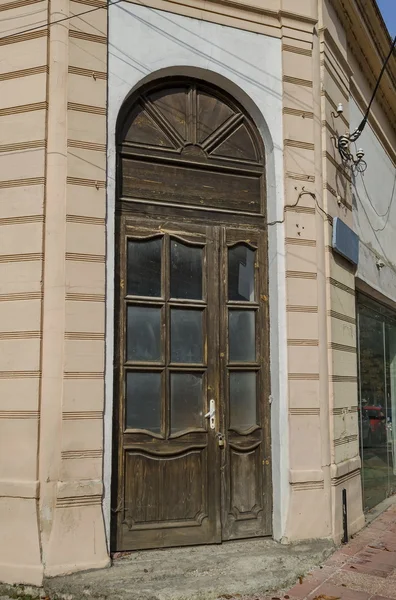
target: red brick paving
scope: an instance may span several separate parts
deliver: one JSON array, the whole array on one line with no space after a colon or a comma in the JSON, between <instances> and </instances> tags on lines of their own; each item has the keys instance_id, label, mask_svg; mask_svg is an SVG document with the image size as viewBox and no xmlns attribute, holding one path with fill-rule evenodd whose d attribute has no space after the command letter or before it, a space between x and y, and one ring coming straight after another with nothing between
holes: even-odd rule
<instances>
[{"instance_id":1,"label":"red brick paving","mask_svg":"<svg viewBox=\"0 0 396 600\"><path fill-rule=\"evenodd\" d=\"M355 536L347 545L342 546L320 567L310 573L287 592L272 596L284 600L396 600L396 505L393 505L360 533Z\"/></svg>"}]
</instances>

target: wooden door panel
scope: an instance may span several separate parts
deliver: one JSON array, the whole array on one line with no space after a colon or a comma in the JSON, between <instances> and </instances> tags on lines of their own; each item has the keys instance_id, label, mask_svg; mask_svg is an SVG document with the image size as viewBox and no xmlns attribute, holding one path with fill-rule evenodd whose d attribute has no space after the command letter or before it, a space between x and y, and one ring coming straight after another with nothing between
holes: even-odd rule
<instances>
[{"instance_id":1,"label":"wooden door panel","mask_svg":"<svg viewBox=\"0 0 396 600\"><path fill-rule=\"evenodd\" d=\"M266 255L266 237L263 229L223 228L222 236L221 261L224 274L220 297L221 308L222 404L225 444L222 456L224 475L222 489L222 538L226 540L267 535L271 535L271 521L270 446L269 363L268 348L269 342Z\"/></svg>"},{"instance_id":2,"label":"wooden door panel","mask_svg":"<svg viewBox=\"0 0 396 600\"><path fill-rule=\"evenodd\" d=\"M189 224L180 225L171 221L124 218L122 224L122 242L120 246L120 283L121 293L118 326L119 373L118 382L119 411L118 416L118 474L116 506L117 517L115 546L120 550L215 542L220 540L219 450L215 434L204 415L209 411L209 394L217 393L218 355L217 284L212 275L218 268L216 233L213 228Z\"/></svg>"}]
</instances>

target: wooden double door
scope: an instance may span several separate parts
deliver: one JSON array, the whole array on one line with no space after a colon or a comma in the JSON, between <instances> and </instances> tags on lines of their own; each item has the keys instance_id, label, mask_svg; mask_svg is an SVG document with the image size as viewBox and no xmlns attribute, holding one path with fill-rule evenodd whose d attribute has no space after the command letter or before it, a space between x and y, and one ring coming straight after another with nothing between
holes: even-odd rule
<instances>
[{"instance_id":1,"label":"wooden double door","mask_svg":"<svg viewBox=\"0 0 396 600\"><path fill-rule=\"evenodd\" d=\"M117 289L118 300L115 372L116 376L117 410L115 414L115 476L113 500L113 551L209 543L271 534L271 497L269 374L269 334L265 232L240 218L234 223L229 217L226 225L215 219L187 219L175 209L169 217L126 215L120 216Z\"/></svg>"}]
</instances>

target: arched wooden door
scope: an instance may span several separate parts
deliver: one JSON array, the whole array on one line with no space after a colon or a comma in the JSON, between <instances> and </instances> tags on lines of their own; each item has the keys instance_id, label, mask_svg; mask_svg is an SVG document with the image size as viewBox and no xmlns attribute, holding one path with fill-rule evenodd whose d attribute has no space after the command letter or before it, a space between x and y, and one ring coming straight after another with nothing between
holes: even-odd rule
<instances>
[{"instance_id":1,"label":"arched wooden door","mask_svg":"<svg viewBox=\"0 0 396 600\"><path fill-rule=\"evenodd\" d=\"M205 543L271 534L271 469L270 460L268 284L265 218L266 195L264 150L257 130L240 106L226 95L201 82L184 79L164 81L146 89L120 113L118 132L117 258L116 267L116 398L113 502L113 551Z\"/></svg>"}]
</instances>

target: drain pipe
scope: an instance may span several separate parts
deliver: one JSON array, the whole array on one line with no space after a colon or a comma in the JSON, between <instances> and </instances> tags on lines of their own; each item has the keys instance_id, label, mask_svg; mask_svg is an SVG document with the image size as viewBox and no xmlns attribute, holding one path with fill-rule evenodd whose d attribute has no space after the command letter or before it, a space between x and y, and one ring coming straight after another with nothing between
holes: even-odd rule
<instances>
[{"instance_id":1,"label":"drain pipe","mask_svg":"<svg viewBox=\"0 0 396 600\"><path fill-rule=\"evenodd\" d=\"M342 491L342 498L343 520L343 536L342 543L344 544L348 543L348 529L347 508L347 492L345 488Z\"/></svg>"}]
</instances>

